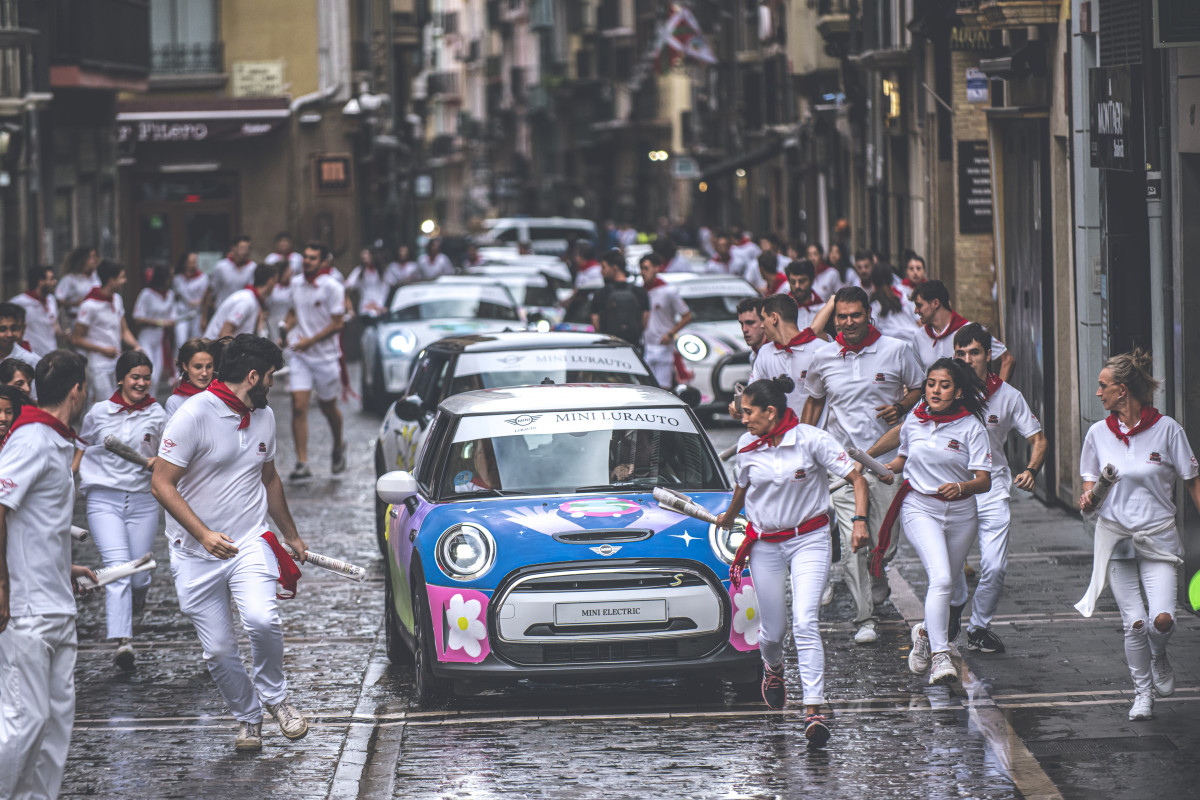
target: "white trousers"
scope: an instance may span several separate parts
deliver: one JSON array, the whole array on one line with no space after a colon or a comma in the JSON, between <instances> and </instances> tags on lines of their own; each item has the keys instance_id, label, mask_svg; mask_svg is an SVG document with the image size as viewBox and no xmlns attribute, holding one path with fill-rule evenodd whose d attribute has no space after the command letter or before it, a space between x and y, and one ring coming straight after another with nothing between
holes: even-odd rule
<instances>
[{"instance_id":1,"label":"white trousers","mask_svg":"<svg viewBox=\"0 0 1200 800\"><path fill-rule=\"evenodd\" d=\"M933 653L948 652L950 648L947 640L951 594L955 574L962 571L970 545L976 535L977 523L977 505L969 499L947 502L913 491L904 499L901 512L906 537L918 555L927 573L928 583L925 600L925 614L924 623Z\"/></svg>"},{"instance_id":2,"label":"white trousers","mask_svg":"<svg viewBox=\"0 0 1200 800\"><path fill-rule=\"evenodd\" d=\"M109 399L116 390L116 383L115 372L116 360L89 351L87 355L87 367L86 371L89 393L93 402Z\"/></svg>"},{"instance_id":3,"label":"white trousers","mask_svg":"<svg viewBox=\"0 0 1200 800\"><path fill-rule=\"evenodd\" d=\"M16 800L56 798L60 789L72 731L75 708L74 669L77 655L76 620L70 615L35 616L13 617L0 637L0 798Z\"/></svg>"},{"instance_id":4,"label":"white trousers","mask_svg":"<svg viewBox=\"0 0 1200 800\"><path fill-rule=\"evenodd\" d=\"M658 344L646 344L645 349L645 359L655 379L661 388L669 390L673 389L674 365L674 347Z\"/></svg>"},{"instance_id":5,"label":"white trousers","mask_svg":"<svg viewBox=\"0 0 1200 800\"><path fill-rule=\"evenodd\" d=\"M253 538L244 541L237 555L227 560L211 560L191 555L175 547L171 548L171 566L181 610L192 622L200 639L208 669L234 717L240 721L255 723L262 721L262 702L276 704L286 697L287 685L283 669L283 634L275 597L278 566L274 555L264 540ZM253 666L252 678L241 660L231 613L234 604L250 640Z\"/></svg>"},{"instance_id":6,"label":"white trousers","mask_svg":"<svg viewBox=\"0 0 1200 800\"><path fill-rule=\"evenodd\" d=\"M89 528L106 567L126 562L152 551L161 515L161 508L150 492L128 492L115 489L92 487L87 494L86 505ZM141 572L105 585L106 605L107 638L132 637L132 591L146 591L151 581L151 572Z\"/></svg>"},{"instance_id":7,"label":"white trousers","mask_svg":"<svg viewBox=\"0 0 1200 800\"><path fill-rule=\"evenodd\" d=\"M831 504L834 509L841 538L841 557L840 562L843 566L843 578L855 604L854 624L859 625L870 619L875 619L874 606L872 595L872 580L869 570L870 549L877 544L879 529L899 486L883 484L873 473L863 472L869 488L868 518L867 525L870 536L870 544L863 547L856 553L851 550L853 530L852 518L855 514L855 503L853 485L848 485L837 490L831 494ZM890 562L896 552L899 536L898 532L893 537L884 558L885 563Z\"/></svg>"},{"instance_id":8,"label":"white trousers","mask_svg":"<svg viewBox=\"0 0 1200 800\"><path fill-rule=\"evenodd\" d=\"M147 327L139 332L137 338L140 345L152 364L152 372L150 388L151 393L155 391L165 376L169 376L174 373L173 356L164 353L163 339L167 329Z\"/></svg>"},{"instance_id":9,"label":"white trousers","mask_svg":"<svg viewBox=\"0 0 1200 800\"><path fill-rule=\"evenodd\" d=\"M1011 473L1007 467L992 473L992 489L986 493L975 496L978 519L978 535L980 551L980 563L979 578L972 602L969 629L976 630L990 627L1001 597L1007 568L1007 553L1010 518ZM960 571L955 574L951 602L955 607L967 603L968 589L965 573Z\"/></svg>"},{"instance_id":10,"label":"white trousers","mask_svg":"<svg viewBox=\"0 0 1200 800\"><path fill-rule=\"evenodd\" d=\"M764 661L773 666L783 664L783 642L788 622L786 590L790 571L792 599L791 627L797 655L805 705L820 705L824 703L824 651L818 625L820 601L829 573L831 554L830 529L826 527L779 542L757 541L751 547L750 562L760 613L759 648Z\"/></svg>"},{"instance_id":11,"label":"white trousers","mask_svg":"<svg viewBox=\"0 0 1200 800\"><path fill-rule=\"evenodd\" d=\"M1151 658L1165 652L1168 641L1175 629L1174 619L1176 610L1177 570L1172 564L1160 561L1136 559L1111 559L1108 568L1108 580L1122 616L1126 656L1136 691L1150 691L1152 685L1151 672ZM1170 629L1165 632L1158 630L1153 621L1160 613L1170 614L1172 621Z\"/></svg>"}]
</instances>

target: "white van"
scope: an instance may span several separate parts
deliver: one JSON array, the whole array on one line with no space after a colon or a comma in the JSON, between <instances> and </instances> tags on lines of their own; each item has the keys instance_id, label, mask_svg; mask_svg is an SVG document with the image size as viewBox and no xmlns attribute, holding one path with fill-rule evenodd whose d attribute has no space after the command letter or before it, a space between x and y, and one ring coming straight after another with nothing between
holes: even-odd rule
<instances>
[{"instance_id":1,"label":"white van","mask_svg":"<svg viewBox=\"0 0 1200 800\"><path fill-rule=\"evenodd\" d=\"M595 243L597 236L597 227L591 220L560 217L537 218L531 217L484 219L485 232L481 243L515 245L524 241L530 243L535 254L559 255L566 251L568 244L568 237L574 234L574 238L582 237Z\"/></svg>"}]
</instances>

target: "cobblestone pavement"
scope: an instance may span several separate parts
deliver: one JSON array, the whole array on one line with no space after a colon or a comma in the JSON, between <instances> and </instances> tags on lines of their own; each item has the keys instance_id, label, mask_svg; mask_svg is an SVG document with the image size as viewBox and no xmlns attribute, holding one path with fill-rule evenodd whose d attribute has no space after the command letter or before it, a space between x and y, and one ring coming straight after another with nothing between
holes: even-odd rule
<instances>
[{"instance_id":1,"label":"cobblestone pavement","mask_svg":"<svg viewBox=\"0 0 1200 800\"><path fill-rule=\"evenodd\" d=\"M298 599L281 603L290 689L313 723L306 739L290 743L268 722L261 755L237 755L231 746L235 727L208 675L191 625L179 614L162 537L155 547L159 563L145 613L136 627L139 666L130 676L112 669L112 644L103 640L103 599L84 601L79 621L78 711L63 797L470 798L708 797L1007 798L1187 796L1200 773L1194 705L1200 695L1200 624L1184 613L1172 646L1179 688L1148 724L1126 722L1130 688L1112 599L1089 621L1070 609L1085 585L1091 545L1078 520L1030 501L1016 503L1010 580L997 628L1009 647L1005 656L970 656L963 686L929 689L905 670L908 625L920 615L923 572L911 551L903 548L891 574L894 604L884 608L879 644L854 646L849 595L841 585L822 615L834 738L824 753L805 752L800 707L769 714L756 696L740 697L722 683L670 679L576 687L527 683L450 702L444 709L418 710L409 701L411 670L387 664L382 636L382 565L371 537L373 472L370 446L378 421L346 406L350 470L338 479L328 476L329 433L314 411L312 418L314 481L288 490L293 512L311 549L369 567L361 585L307 568ZM280 431L279 466L285 473L291 466L287 396L277 389L274 400ZM718 449L732 442L738 429L719 426L711 432ZM94 545L76 546L78 563L97 563ZM794 663L788 663L789 694L800 693Z\"/></svg>"}]
</instances>

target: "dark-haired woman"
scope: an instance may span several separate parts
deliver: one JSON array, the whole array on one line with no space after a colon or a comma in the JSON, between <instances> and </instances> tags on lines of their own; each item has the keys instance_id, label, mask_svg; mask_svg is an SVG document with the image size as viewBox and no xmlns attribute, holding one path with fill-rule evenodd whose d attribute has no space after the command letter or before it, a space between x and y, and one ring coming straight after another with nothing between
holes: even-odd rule
<instances>
[{"instance_id":1,"label":"dark-haired woman","mask_svg":"<svg viewBox=\"0 0 1200 800\"><path fill-rule=\"evenodd\" d=\"M859 286L860 282L851 262L841 245L835 243L830 245L827 258L828 265L831 269L824 270L814 278L813 289L822 297L833 297L838 290L847 286Z\"/></svg>"},{"instance_id":2,"label":"dark-haired woman","mask_svg":"<svg viewBox=\"0 0 1200 800\"><path fill-rule=\"evenodd\" d=\"M215 372L215 361L211 351L213 343L206 339L192 338L185 342L179 350L176 365L179 371L179 380L172 394L164 404L167 417L173 416L175 412L186 399L205 390L213 379Z\"/></svg>"},{"instance_id":3,"label":"dark-haired woman","mask_svg":"<svg viewBox=\"0 0 1200 800\"><path fill-rule=\"evenodd\" d=\"M906 537L916 551L928 575L924 621L911 629L913 646L907 662L914 675L930 670L929 685L953 683L959 677L950 657L948 635L953 577L962 571L969 547L977 534L977 506L971 498L991 489L991 449L981 412L985 406L983 387L972 370L962 363L944 357L931 365L926 376L923 397L901 424L898 456L887 465L893 473L905 473L905 480L890 508L879 535L880 545L872 554L872 567L878 564L896 518L902 519Z\"/></svg>"},{"instance_id":4,"label":"dark-haired woman","mask_svg":"<svg viewBox=\"0 0 1200 800\"><path fill-rule=\"evenodd\" d=\"M818 626L820 600L828 576L831 554L828 473L851 480L855 491L854 548L858 548L870 541L866 525L868 501L867 483L839 443L832 436L814 426L802 425L787 404L787 395L795 386L790 378L784 376L752 382L742 397L743 423L749 431L740 438L736 469L736 485L729 509L719 519L720 527L731 527L744 506L749 523L746 536L729 574L736 589L748 556L753 571L753 584L759 616L758 642L764 663L763 698L768 707L779 710L785 706L783 643L788 626L787 595L789 571L791 579L792 605L791 628L797 652L806 716L806 736L810 747L822 747L830 735L820 708L824 703L824 652Z\"/></svg>"},{"instance_id":5,"label":"dark-haired woman","mask_svg":"<svg viewBox=\"0 0 1200 800\"><path fill-rule=\"evenodd\" d=\"M209 276L199 268L198 254L194 252L185 252L180 257L176 265L172 288L177 299L175 335L175 342L183 342L201 335L205 324L204 311L209 302Z\"/></svg>"},{"instance_id":6,"label":"dark-haired woman","mask_svg":"<svg viewBox=\"0 0 1200 800\"><path fill-rule=\"evenodd\" d=\"M116 359L116 390L109 399L96 402L84 418L74 465L80 476L80 491L85 494L89 528L106 567L126 562L152 551L161 511L150 490L150 480L167 413L149 394L152 365L147 355L139 351L128 351ZM106 585L107 638L119 640L113 662L124 671L133 670L135 661L132 639L132 615L143 607L151 579L150 572L142 572ZM108 451L102 443L112 435L147 458L150 468L138 466Z\"/></svg>"},{"instance_id":7,"label":"dark-haired woman","mask_svg":"<svg viewBox=\"0 0 1200 800\"><path fill-rule=\"evenodd\" d=\"M63 262L60 276L55 291L61 317L60 323L62 330L69 334L73 329L80 305L92 289L100 285L96 270L100 260L96 248L89 245L83 245L72 249ZM85 357L87 352L79 351Z\"/></svg>"},{"instance_id":8,"label":"dark-haired woman","mask_svg":"<svg viewBox=\"0 0 1200 800\"><path fill-rule=\"evenodd\" d=\"M0 362L0 385L17 387L28 398L32 396L35 372L33 366L22 360L10 357Z\"/></svg>"},{"instance_id":9,"label":"dark-haired woman","mask_svg":"<svg viewBox=\"0 0 1200 800\"><path fill-rule=\"evenodd\" d=\"M0 385L0 448L9 432L13 423L20 414L23 406L30 401L23 392L14 386Z\"/></svg>"},{"instance_id":10,"label":"dark-haired woman","mask_svg":"<svg viewBox=\"0 0 1200 800\"><path fill-rule=\"evenodd\" d=\"M890 267L884 261L873 265L871 269L871 287L868 291L871 304L871 317L876 328L885 335L908 341L918 326L915 311L910 302L897 288L893 280L895 276Z\"/></svg>"},{"instance_id":11,"label":"dark-haired woman","mask_svg":"<svg viewBox=\"0 0 1200 800\"><path fill-rule=\"evenodd\" d=\"M153 269L149 280L136 299L133 311L134 320L139 327L137 338L139 345L153 363L150 390L155 389L165 376L171 372L171 366L174 361L173 330L177 320L178 300L171 288L171 272L166 264L160 264Z\"/></svg>"}]
</instances>

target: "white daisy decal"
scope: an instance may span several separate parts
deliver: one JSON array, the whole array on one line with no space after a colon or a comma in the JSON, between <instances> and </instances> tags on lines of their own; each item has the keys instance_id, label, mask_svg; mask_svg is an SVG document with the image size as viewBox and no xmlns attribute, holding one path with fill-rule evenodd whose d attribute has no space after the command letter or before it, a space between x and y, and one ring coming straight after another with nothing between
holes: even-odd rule
<instances>
[{"instance_id":1,"label":"white daisy decal","mask_svg":"<svg viewBox=\"0 0 1200 800\"><path fill-rule=\"evenodd\" d=\"M447 646L452 650L462 650L471 658L479 657L481 650L480 642L486 637L486 630L483 621L479 619L482 607L477 599L464 600L463 594L455 594L448 604L445 612L448 630Z\"/></svg>"},{"instance_id":2,"label":"white daisy decal","mask_svg":"<svg viewBox=\"0 0 1200 800\"><path fill-rule=\"evenodd\" d=\"M756 594L752 585L744 585L742 589L732 597L735 612L733 627L734 631L742 636L748 645L754 646L758 644L760 622Z\"/></svg>"}]
</instances>

